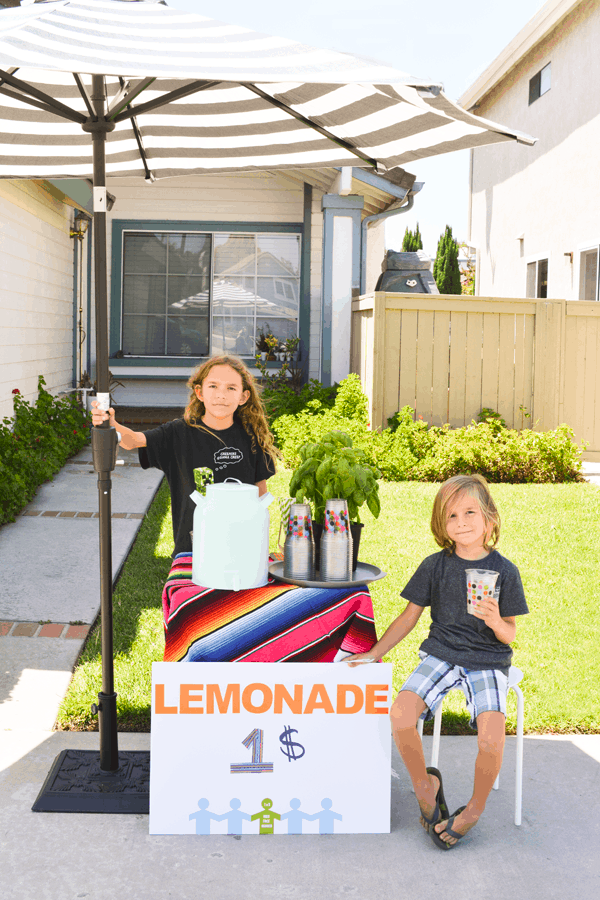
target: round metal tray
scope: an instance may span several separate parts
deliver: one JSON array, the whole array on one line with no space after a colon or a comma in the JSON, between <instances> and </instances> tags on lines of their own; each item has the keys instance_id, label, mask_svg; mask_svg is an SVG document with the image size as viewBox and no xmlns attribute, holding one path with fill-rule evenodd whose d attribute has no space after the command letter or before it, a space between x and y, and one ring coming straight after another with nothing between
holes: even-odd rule
<instances>
[{"instance_id":1,"label":"round metal tray","mask_svg":"<svg viewBox=\"0 0 600 900\"><path fill-rule=\"evenodd\" d=\"M352 579L348 581L335 581L325 582L317 580L312 581L288 578L283 576L284 565L283 561L274 562L269 565L269 572L276 580L304 587L336 588L337 587L352 587L363 584L367 584L373 581L379 580L385 577L387 573L374 565L358 562L356 570L352 574Z\"/></svg>"}]
</instances>

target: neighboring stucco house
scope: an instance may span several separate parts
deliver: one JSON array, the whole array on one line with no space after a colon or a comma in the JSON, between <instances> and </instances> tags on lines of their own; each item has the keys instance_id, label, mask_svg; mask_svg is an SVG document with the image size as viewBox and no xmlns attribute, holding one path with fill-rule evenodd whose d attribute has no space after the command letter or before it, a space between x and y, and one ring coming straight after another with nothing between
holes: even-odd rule
<instances>
[{"instance_id":1,"label":"neighboring stucco house","mask_svg":"<svg viewBox=\"0 0 600 900\"><path fill-rule=\"evenodd\" d=\"M384 220L374 220L368 229L366 271L361 274L361 241L367 229L360 227L365 218L406 205L411 194L420 188L410 174L396 171L393 182L360 168L346 169L309 169L182 177L147 183L142 179L109 179L107 185L113 202L108 215L108 265L110 308L110 371L123 386L115 389L115 403L128 406L182 406L187 400L186 380L195 364L214 353L229 352L242 356L253 367L256 335L267 326L280 338L300 336L304 375L330 384L348 375L350 363L350 309L362 283L373 290L384 255ZM0 339L7 350L0 361L0 414L12 414L12 389L17 386L28 399L34 399L38 375L43 374L52 393L74 388L85 370L95 377L91 226L81 240L73 236L75 214L85 219L91 206L91 187L87 181L68 180L48 182L0 181L0 225L4 234L0 253L3 271L11 273L0 291Z\"/></svg>"},{"instance_id":2,"label":"neighboring stucco house","mask_svg":"<svg viewBox=\"0 0 600 900\"><path fill-rule=\"evenodd\" d=\"M470 240L478 250L476 294L484 296L560 298L568 300L598 300L598 256L600 244L600 108L595 99L600 88L598 49L600 42L600 0L549 0L458 101L463 107L483 117L504 122L539 139L535 146L496 144L471 150L470 203Z\"/></svg>"}]
</instances>

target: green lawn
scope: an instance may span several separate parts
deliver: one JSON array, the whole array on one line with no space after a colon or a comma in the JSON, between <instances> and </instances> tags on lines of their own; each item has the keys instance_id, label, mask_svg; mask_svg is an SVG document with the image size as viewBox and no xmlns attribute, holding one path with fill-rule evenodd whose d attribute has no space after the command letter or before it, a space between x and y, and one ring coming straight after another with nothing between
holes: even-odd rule
<instances>
[{"instance_id":1,"label":"green lawn","mask_svg":"<svg viewBox=\"0 0 600 900\"><path fill-rule=\"evenodd\" d=\"M491 489L502 518L500 551L519 566L531 614L518 618L513 663L524 671L525 727L526 732L600 733L600 670L597 648L600 620L597 583L600 566L600 489L587 484L541 485L492 485ZM115 676L120 730L149 731L150 711L151 661L162 659L164 645L160 594L171 563L172 539L168 488L163 483L141 528L114 593ZM385 568L388 577L371 585L378 635L406 605L399 593L421 560L437 549L429 529L430 510L438 485L412 482L382 483L380 487L382 511L378 521L365 511L360 559ZM59 713L59 729L93 729L97 726L89 711L101 686L99 629L93 629ZM385 659L394 663L394 684L397 689L418 661L417 648L427 633L429 618L425 612L414 632ZM444 708L445 733L470 733L462 695L454 691ZM286 496L291 472L284 469L268 483L275 497ZM507 731L515 731L516 703L510 694ZM272 505L271 548L276 548L278 508Z\"/></svg>"}]
</instances>

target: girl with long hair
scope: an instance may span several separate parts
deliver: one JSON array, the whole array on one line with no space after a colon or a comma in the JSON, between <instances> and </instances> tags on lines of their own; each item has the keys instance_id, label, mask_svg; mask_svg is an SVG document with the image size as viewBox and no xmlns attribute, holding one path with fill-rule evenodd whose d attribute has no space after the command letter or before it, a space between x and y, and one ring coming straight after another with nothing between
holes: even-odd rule
<instances>
[{"instance_id":1,"label":"girl with long hair","mask_svg":"<svg viewBox=\"0 0 600 900\"><path fill-rule=\"evenodd\" d=\"M216 484L233 477L244 483L257 485L260 497L267 491L266 480L275 473L276 460L280 455L274 443L254 378L241 359L228 355L214 356L198 366L188 380L189 398L183 417L164 424L147 432L136 432L116 422L113 408L107 413L96 408L96 401L92 402L92 421L95 426L107 419L120 435L123 449L137 449L141 466L145 468L155 467L165 472L171 492L173 527L175 547L173 555L192 552L191 535L194 507L190 495L195 489L193 470L199 467L211 468Z\"/></svg>"}]
</instances>

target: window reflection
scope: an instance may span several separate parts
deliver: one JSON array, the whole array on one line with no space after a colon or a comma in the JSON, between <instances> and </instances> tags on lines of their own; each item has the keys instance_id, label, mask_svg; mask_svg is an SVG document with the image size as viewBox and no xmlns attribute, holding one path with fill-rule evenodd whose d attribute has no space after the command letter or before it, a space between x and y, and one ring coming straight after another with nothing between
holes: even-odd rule
<instances>
[{"instance_id":1,"label":"window reflection","mask_svg":"<svg viewBox=\"0 0 600 900\"><path fill-rule=\"evenodd\" d=\"M297 335L300 294L300 234L250 234L236 233L152 232L124 232L123 251L123 350L125 355L134 355L199 357L218 352L230 352L245 356L255 356L257 334L262 330L270 330L281 340Z\"/></svg>"}]
</instances>

